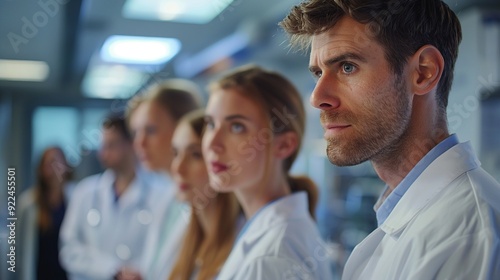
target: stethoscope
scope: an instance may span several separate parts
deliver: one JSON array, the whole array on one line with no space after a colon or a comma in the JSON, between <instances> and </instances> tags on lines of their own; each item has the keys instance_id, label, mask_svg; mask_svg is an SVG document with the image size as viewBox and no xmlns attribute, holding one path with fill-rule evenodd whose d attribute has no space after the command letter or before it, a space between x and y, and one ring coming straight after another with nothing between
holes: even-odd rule
<instances>
[{"instance_id":1,"label":"stethoscope","mask_svg":"<svg viewBox=\"0 0 500 280\"><path fill-rule=\"evenodd\" d=\"M152 211L147 207L146 202L148 196L150 192L150 187L146 186L144 190L141 190L140 195L138 206L137 219L139 223L143 225L150 225L153 219ZM101 212L98 207L100 201L99 194L99 188L96 188L93 194L92 205L86 216L88 224L92 227L97 228L101 224L102 218ZM116 248L115 252L118 257L123 260L128 260L131 256L131 250L127 245L123 244L119 244ZM97 183L98 187L102 182L102 176L105 174L100 174Z\"/></svg>"}]
</instances>

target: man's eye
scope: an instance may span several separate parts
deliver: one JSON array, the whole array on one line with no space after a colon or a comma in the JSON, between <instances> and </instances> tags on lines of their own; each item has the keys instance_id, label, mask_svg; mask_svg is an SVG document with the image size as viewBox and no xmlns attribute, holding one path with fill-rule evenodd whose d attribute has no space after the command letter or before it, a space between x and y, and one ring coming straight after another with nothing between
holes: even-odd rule
<instances>
[{"instance_id":1,"label":"man's eye","mask_svg":"<svg viewBox=\"0 0 500 280\"><path fill-rule=\"evenodd\" d=\"M350 74L355 71L356 67L353 64L349 63L344 63L342 66L342 71L347 74Z\"/></svg>"}]
</instances>

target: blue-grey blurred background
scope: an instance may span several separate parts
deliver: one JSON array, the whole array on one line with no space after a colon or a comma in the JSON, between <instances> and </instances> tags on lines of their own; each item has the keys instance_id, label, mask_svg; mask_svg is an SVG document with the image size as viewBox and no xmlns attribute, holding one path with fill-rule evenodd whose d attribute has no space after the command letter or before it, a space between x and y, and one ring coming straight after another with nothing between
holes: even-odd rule
<instances>
[{"instance_id":1,"label":"blue-grey blurred background","mask_svg":"<svg viewBox=\"0 0 500 280\"><path fill-rule=\"evenodd\" d=\"M325 146L319 121L319 112L309 105L308 96L315 84L307 69L308 54L290 51L286 37L277 24L298 0L105 0L0 0L0 183L5 186L8 166L17 168L17 195L33 183L35 166L43 149L50 145L59 145L64 151L78 179L101 171L96 155L100 140L100 124L107 112L123 110L127 99L147 84L167 78L178 77L192 79L203 88L217 73L242 64L255 63L281 72L291 79L303 94L308 114L306 141L301 154L294 167L294 172L309 174L321 188L321 198L317 213L317 220L322 233L334 252L340 270L350 250L376 226L373 207L379 193L384 186L373 171L369 163L347 168L339 168L331 165L325 156ZM496 0L447 0L448 5L457 13L462 23L463 37L448 109L450 131L458 134L460 141L470 141L479 154L484 168L500 181L500 2ZM0 279L5 279L6 267L5 241L6 229L3 225L1 231ZM0 191L0 218L6 221L6 189ZM142 51L142 44L146 44L148 51ZM137 36L146 37L134 42Z\"/></svg>"}]
</instances>

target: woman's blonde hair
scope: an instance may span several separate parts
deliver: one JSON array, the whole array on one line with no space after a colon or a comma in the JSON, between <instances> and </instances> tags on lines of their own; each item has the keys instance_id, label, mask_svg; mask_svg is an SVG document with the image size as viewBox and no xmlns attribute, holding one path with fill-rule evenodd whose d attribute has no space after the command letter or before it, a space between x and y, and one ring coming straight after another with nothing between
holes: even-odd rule
<instances>
[{"instance_id":1,"label":"woman's blonde hair","mask_svg":"<svg viewBox=\"0 0 500 280\"><path fill-rule=\"evenodd\" d=\"M287 132L292 132L296 134L298 142L297 149L284 161L283 170L287 177L292 192L302 191L306 191L308 195L310 213L313 218L318 198L318 191L314 182L309 178L305 176L294 177L289 175L289 171L299 152L305 130L305 111L302 99L298 91L290 81L280 74L275 72L265 70L257 66L251 65L238 68L216 81L209 85L209 90L224 89L222 90L234 89L253 100L262 107L267 116L270 123L270 127L274 135L278 135Z\"/></svg>"},{"instance_id":2,"label":"woman's blonde hair","mask_svg":"<svg viewBox=\"0 0 500 280\"><path fill-rule=\"evenodd\" d=\"M241 213L241 209L235 197L232 193L218 193L212 202L216 207L215 214L217 218L215 223L211 224L207 232L203 231L199 218L198 213L204 210L204 205L192 205L192 211L189 224L186 233L177 261L169 277L170 280L186 279L190 279L197 265L199 266L197 279L211 279L215 277L226 260L230 253L236 236L237 226L237 220ZM204 126L204 113L201 109L188 114L181 119L178 124L187 123L201 140ZM212 199L208 197L200 199Z\"/></svg>"},{"instance_id":3,"label":"woman's blonde hair","mask_svg":"<svg viewBox=\"0 0 500 280\"><path fill-rule=\"evenodd\" d=\"M170 79L161 83L152 85L143 92L136 95L128 102L126 110L126 117L128 121L135 110L144 102L154 102L162 107L169 115L176 124L186 113L201 108L201 94L197 85L190 81L182 79Z\"/></svg>"}]
</instances>

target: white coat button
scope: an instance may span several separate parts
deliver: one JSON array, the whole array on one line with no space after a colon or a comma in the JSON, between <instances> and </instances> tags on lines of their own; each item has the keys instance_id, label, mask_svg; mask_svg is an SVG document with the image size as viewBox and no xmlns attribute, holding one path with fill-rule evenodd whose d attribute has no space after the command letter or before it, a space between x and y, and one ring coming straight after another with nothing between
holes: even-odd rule
<instances>
[{"instance_id":1,"label":"white coat button","mask_svg":"<svg viewBox=\"0 0 500 280\"><path fill-rule=\"evenodd\" d=\"M131 252L128 246L124 245L125 244L121 244L117 246L115 251L118 257L122 260L126 260L130 259L131 255Z\"/></svg>"}]
</instances>

